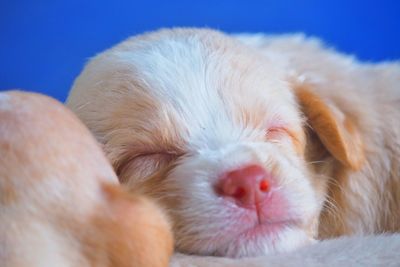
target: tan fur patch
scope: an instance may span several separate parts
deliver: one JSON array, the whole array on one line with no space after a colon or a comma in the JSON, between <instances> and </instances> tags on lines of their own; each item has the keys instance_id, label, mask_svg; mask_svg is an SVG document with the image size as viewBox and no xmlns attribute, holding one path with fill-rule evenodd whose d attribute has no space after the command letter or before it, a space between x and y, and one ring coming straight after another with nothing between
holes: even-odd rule
<instances>
[{"instance_id":1,"label":"tan fur patch","mask_svg":"<svg viewBox=\"0 0 400 267\"><path fill-rule=\"evenodd\" d=\"M348 229L346 222L344 221L344 217L348 211L347 210L348 205L342 191L342 188L346 187L348 176L346 169L341 166L336 166L333 176L336 178L332 178L328 181L329 185L327 195L327 200L326 200L322 211L320 215L319 232L319 238L324 239L336 237L343 235L351 234L351 229Z\"/></svg>"},{"instance_id":2,"label":"tan fur patch","mask_svg":"<svg viewBox=\"0 0 400 267\"><path fill-rule=\"evenodd\" d=\"M0 109L0 210L5 211L0 213L0 237L1 249L13 252L18 250L18 254L7 253L0 255L1 262L5 261L7 266L40 266L45 265L113 267L136 266L167 266L173 249L172 236L167 218L157 206L148 200L135 194L130 195L121 188L111 166L90 133L71 112L60 103L42 95L17 92L8 92L7 108ZM16 265L6 263L15 261L30 262Z\"/></svg>"},{"instance_id":3,"label":"tan fur patch","mask_svg":"<svg viewBox=\"0 0 400 267\"><path fill-rule=\"evenodd\" d=\"M343 124L338 120L333 112L323 100L315 94L307 87L300 87L295 90L298 99L301 104L303 111L306 115L310 124L318 135L321 141L327 148L330 153L344 165L353 169L358 170L364 160L363 147L360 132L359 134L353 122L347 117L345 118Z\"/></svg>"},{"instance_id":4,"label":"tan fur patch","mask_svg":"<svg viewBox=\"0 0 400 267\"><path fill-rule=\"evenodd\" d=\"M102 188L107 202L109 205L109 209L95 215L92 220L93 227L97 229L95 236L91 235L87 236L86 243L90 249L86 251L87 257L91 259L93 266L98 266L99 262L105 262L104 255L97 253L104 250L107 254L107 266L119 267L138 266L168 266L169 259L173 251L173 246L172 235L168 224L164 214L152 203L148 200L138 196L129 194L120 188L114 185L104 184Z\"/></svg>"},{"instance_id":5,"label":"tan fur patch","mask_svg":"<svg viewBox=\"0 0 400 267\"><path fill-rule=\"evenodd\" d=\"M289 130L287 131L292 141L295 148L296 153L300 156L303 156L305 151L305 145L306 145L304 132L302 131L293 131Z\"/></svg>"}]
</instances>

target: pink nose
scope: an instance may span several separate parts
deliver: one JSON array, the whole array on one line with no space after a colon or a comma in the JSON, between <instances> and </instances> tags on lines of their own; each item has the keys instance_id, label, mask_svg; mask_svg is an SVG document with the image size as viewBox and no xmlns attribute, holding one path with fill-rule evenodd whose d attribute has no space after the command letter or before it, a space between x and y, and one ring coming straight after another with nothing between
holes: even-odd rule
<instances>
[{"instance_id":1,"label":"pink nose","mask_svg":"<svg viewBox=\"0 0 400 267\"><path fill-rule=\"evenodd\" d=\"M231 197L235 199L237 203L248 208L252 207L265 199L270 189L270 179L269 175L264 168L258 165L251 165L227 173L221 178L221 182L219 185L219 191L222 196L226 196Z\"/></svg>"}]
</instances>

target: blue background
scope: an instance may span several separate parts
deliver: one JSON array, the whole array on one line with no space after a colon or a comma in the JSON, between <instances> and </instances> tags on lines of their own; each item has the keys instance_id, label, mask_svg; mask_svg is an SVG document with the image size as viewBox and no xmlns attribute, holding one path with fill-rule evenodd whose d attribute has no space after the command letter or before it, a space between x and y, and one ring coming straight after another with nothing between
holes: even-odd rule
<instances>
[{"instance_id":1,"label":"blue background","mask_svg":"<svg viewBox=\"0 0 400 267\"><path fill-rule=\"evenodd\" d=\"M0 0L0 89L17 88L42 92L64 101L74 78L78 75L88 58L131 35L163 27L182 26L207 26L230 32L296 32L300 31L323 38L326 42L340 50L354 55L363 60L374 61L400 59L400 1L393 0L367 1L336 0L328 1L244 1L223 0L207 1L100 1L73 0L67 1L48 0L44 1Z\"/></svg>"}]
</instances>

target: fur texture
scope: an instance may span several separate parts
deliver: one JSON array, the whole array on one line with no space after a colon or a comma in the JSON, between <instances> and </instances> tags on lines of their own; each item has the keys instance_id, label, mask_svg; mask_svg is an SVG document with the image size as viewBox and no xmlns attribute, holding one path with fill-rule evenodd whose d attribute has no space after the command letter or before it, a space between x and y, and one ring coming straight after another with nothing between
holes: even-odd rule
<instances>
[{"instance_id":1,"label":"fur texture","mask_svg":"<svg viewBox=\"0 0 400 267\"><path fill-rule=\"evenodd\" d=\"M98 267L149 266L167 266L173 247L169 225L163 213L150 201L137 195L128 194L120 187L116 176L97 143L88 131L73 114L61 104L47 97L40 95L13 91L0 93L0 258L1 266L8 267L31 266L94 266Z\"/></svg>"},{"instance_id":2,"label":"fur texture","mask_svg":"<svg viewBox=\"0 0 400 267\"><path fill-rule=\"evenodd\" d=\"M400 67L398 63L367 64L323 47L319 41L298 35L282 36L248 35L228 36L212 30L196 29L174 29L160 31L131 38L93 58L75 82L68 99L67 104L89 128L102 145L121 182L131 189L138 190L158 201L171 216L177 249L182 252L206 255L219 255L236 257L265 255L271 252L286 252L310 243L314 240L346 235L360 234L364 235L398 231L400 227L400 124L400 111ZM215 193L215 185L222 174L249 164L261 165L273 174L275 184L271 196L271 204L261 211L269 220L260 226L255 213L237 206Z\"/></svg>"},{"instance_id":3,"label":"fur texture","mask_svg":"<svg viewBox=\"0 0 400 267\"><path fill-rule=\"evenodd\" d=\"M178 254L174 255L170 267L240 267L244 266L249 267L266 267L270 266L279 267L308 266L306 267L333 266L350 266L354 267L375 266L377 267L382 266L394 267L399 265L400 259L400 255L398 252L400 248L400 235L396 234L395 235L359 237L343 237L338 239L326 240L314 245L301 248L293 252L273 254L265 256L250 258L234 259L219 257L190 256L182 254Z\"/></svg>"}]
</instances>

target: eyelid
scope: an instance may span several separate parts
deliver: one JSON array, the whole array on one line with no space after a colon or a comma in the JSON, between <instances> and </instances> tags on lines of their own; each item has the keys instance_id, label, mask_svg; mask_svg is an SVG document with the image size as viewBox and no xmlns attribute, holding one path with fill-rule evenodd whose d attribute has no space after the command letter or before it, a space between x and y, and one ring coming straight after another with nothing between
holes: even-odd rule
<instances>
[{"instance_id":1,"label":"eyelid","mask_svg":"<svg viewBox=\"0 0 400 267\"><path fill-rule=\"evenodd\" d=\"M165 166L180 156L178 153L170 151L145 151L141 152L137 152L128 156L123 160L116 166L116 172L119 178L127 170L131 170L128 172L132 172L132 170L140 177L147 177L155 171L161 166Z\"/></svg>"},{"instance_id":2,"label":"eyelid","mask_svg":"<svg viewBox=\"0 0 400 267\"><path fill-rule=\"evenodd\" d=\"M294 145L297 152L301 155L303 154L305 144L303 139L301 133L297 133L291 129L283 126L274 126L276 127L271 127L267 129L266 136L267 140L271 142L275 142L279 143L282 139L287 137L287 138L291 140L292 144Z\"/></svg>"},{"instance_id":3,"label":"eyelid","mask_svg":"<svg viewBox=\"0 0 400 267\"><path fill-rule=\"evenodd\" d=\"M281 135L288 134L288 130L285 127L281 126L275 126L267 129L266 133L266 137L268 138L279 137L279 135Z\"/></svg>"},{"instance_id":4,"label":"eyelid","mask_svg":"<svg viewBox=\"0 0 400 267\"><path fill-rule=\"evenodd\" d=\"M273 127L270 127L267 131L267 132L274 131L282 131L287 132L287 129L285 127L281 126L277 126Z\"/></svg>"}]
</instances>

